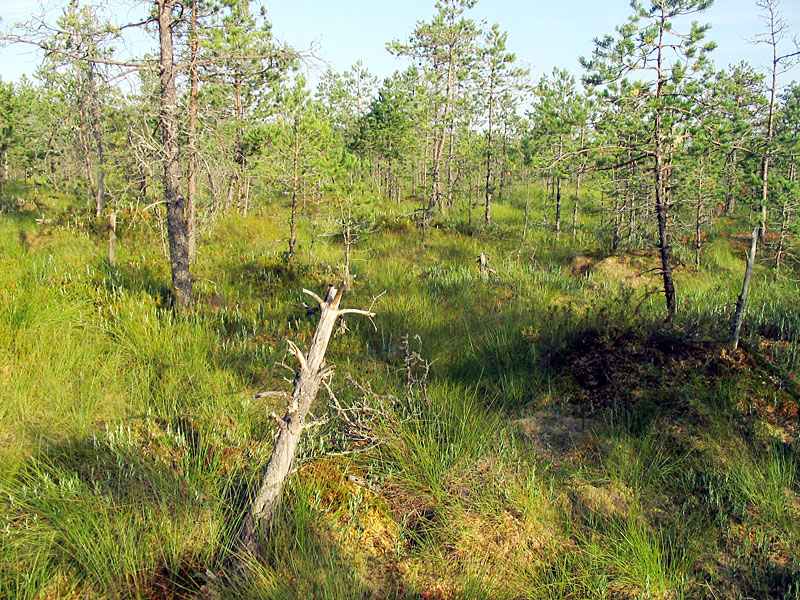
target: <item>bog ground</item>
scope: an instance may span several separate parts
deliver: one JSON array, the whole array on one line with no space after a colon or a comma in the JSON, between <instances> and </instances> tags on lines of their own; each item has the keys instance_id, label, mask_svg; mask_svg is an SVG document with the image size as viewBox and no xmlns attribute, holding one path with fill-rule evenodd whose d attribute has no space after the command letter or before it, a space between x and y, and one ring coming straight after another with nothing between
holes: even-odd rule
<instances>
[{"instance_id":1,"label":"bog ground","mask_svg":"<svg viewBox=\"0 0 800 600\"><path fill-rule=\"evenodd\" d=\"M264 555L244 585L217 583L249 495L271 451L278 400L253 400L255 391L290 388L286 339L306 348L317 319L304 308L303 287L321 292L342 277L343 242L335 236L316 240L312 261L307 230L292 261L284 257L285 215L278 201L250 216L222 216L204 241L196 265L198 307L182 315L172 309L167 264L160 255L157 231L143 215L120 214L118 266L108 267L104 228L74 217L57 201L44 198L2 216L1 385L2 397L2 590L12 598L196 598L215 590L222 598L794 598L798 592L798 416L796 283L758 266L741 350L727 350L728 328L744 265L739 219L720 219L704 269L678 268L680 305L676 322L666 326L658 280L646 272L657 256L641 251L610 254L585 238L556 240L544 223L548 207L537 192L527 243L518 255L524 208L517 196L498 206L495 226L469 231L460 214L434 223L424 247L403 205L372 203L366 206L379 225L357 245L353 288L344 298L346 306L365 307L382 291L373 323L349 316L332 338L328 361L337 367L331 389L342 406L358 409L359 430L347 425L321 393L315 413L331 415L331 423L307 434ZM475 260L488 251L492 272L482 277Z\"/></svg>"}]
</instances>

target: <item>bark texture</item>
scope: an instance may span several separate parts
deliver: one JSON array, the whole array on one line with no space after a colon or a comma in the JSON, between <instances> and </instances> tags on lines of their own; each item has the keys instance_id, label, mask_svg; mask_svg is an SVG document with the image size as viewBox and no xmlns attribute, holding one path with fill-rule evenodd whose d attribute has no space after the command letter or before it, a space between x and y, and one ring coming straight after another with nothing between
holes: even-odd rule
<instances>
[{"instance_id":1,"label":"bark texture","mask_svg":"<svg viewBox=\"0 0 800 600\"><path fill-rule=\"evenodd\" d=\"M189 250L187 225L184 213L184 199L181 193L181 171L178 132L176 69L173 54L172 9L175 4L173 0L161 0L157 1L160 49L160 67L161 101L160 123L162 134L164 153L163 177L167 212L167 227L173 288L178 306L184 308L193 304L193 284L189 268Z\"/></svg>"}]
</instances>

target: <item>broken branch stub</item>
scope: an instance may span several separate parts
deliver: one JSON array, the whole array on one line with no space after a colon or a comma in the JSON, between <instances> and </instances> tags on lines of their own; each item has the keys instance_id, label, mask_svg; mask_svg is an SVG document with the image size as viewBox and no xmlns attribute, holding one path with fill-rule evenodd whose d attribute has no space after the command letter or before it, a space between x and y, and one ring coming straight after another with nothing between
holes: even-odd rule
<instances>
[{"instance_id":1,"label":"broken branch stub","mask_svg":"<svg viewBox=\"0 0 800 600\"><path fill-rule=\"evenodd\" d=\"M325 367L324 358L337 318L345 314L360 314L373 318L374 312L354 309L339 309L344 288L330 286L324 300L311 291L302 291L318 301L320 308L320 319L307 354L303 353L293 342L289 342L290 349L299 363L285 415L281 418L274 416L279 425L277 436L270 459L263 472L258 492L250 508L244 516L236 546L237 551L233 568L235 574L241 574L246 571L253 558L260 554L261 545L260 529L264 537L268 535L278 508L282 488L292 469L301 434L309 425L306 421L312 404L325 377L331 374L330 369Z\"/></svg>"}]
</instances>

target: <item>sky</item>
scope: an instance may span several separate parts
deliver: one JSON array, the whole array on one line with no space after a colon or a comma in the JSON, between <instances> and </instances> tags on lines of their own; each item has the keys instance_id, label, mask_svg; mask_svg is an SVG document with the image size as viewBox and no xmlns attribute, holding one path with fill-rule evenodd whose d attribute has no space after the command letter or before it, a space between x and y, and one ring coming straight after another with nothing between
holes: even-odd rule
<instances>
[{"instance_id":1,"label":"sky","mask_svg":"<svg viewBox=\"0 0 800 600\"><path fill-rule=\"evenodd\" d=\"M311 79L329 67L336 71L343 71L360 59L374 75L383 78L409 64L390 55L385 48L387 42L396 39L406 42L418 20L429 20L434 13L434 0L282 0L278 2L254 0L255 5L263 5L272 24L274 36L300 49L314 48L314 54L319 60L311 60ZM508 49L515 53L521 63L531 68L532 75L536 79L558 67L567 69L577 76L583 73L577 58L591 55L594 38L614 32L615 26L624 23L631 11L627 0L478 0L477 6L466 14L471 18L499 24L508 34ZM765 31L755 0L716 0L712 8L696 17L702 23L712 23L712 28L707 37L719 43L711 58L719 68L746 60L756 68L765 69L770 58L767 46L749 43L755 36ZM0 79L16 80L24 73L32 73L40 59L28 48L15 47L0 50ZM35 0L0 0L1 28L28 17L33 11L41 12L41 4ZM780 7L784 18L791 26L791 34L800 37L800 0L781 0ZM800 67L782 76L784 84L800 79ZM783 46L788 53L794 47L788 38ZM48 0L50 7L57 7L58 0ZM58 15L58 9L50 9L53 16ZM117 0L121 8L127 4Z\"/></svg>"}]
</instances>

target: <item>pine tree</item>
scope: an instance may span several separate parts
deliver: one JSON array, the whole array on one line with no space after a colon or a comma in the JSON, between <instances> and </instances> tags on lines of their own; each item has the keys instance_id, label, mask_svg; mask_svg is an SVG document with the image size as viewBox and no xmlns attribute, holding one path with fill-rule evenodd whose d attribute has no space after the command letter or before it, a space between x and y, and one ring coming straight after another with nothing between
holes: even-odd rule
<instances>
[{"instance_id":1,"label":"pine tree","mask_svg":"<svg viewBox=\"0 0 800 600\"><path fill-rule=\"evenodd\" d=\"M674 26L675 20L702 12L711 6L713 0L650 0L646 4L636 0L631 1L633 12L627 23L617 28L616 36L609 35L597 40L592 60L582 59L582 63L589 73L586 78L587 85L603 86L636 72L639 85L637 95L646 99L642 106L641 118L649 123L652 134L646 151L652 163L659 252L668 320L672 320L677 308L669 230L671 154L679 148L679 124L687 113L683 105L692 94L692 80L706 65L707 53L715 47L714 43L701 44L709 27L693 22L688 33L679 33Z\"/></svg>"}]
</instances>

